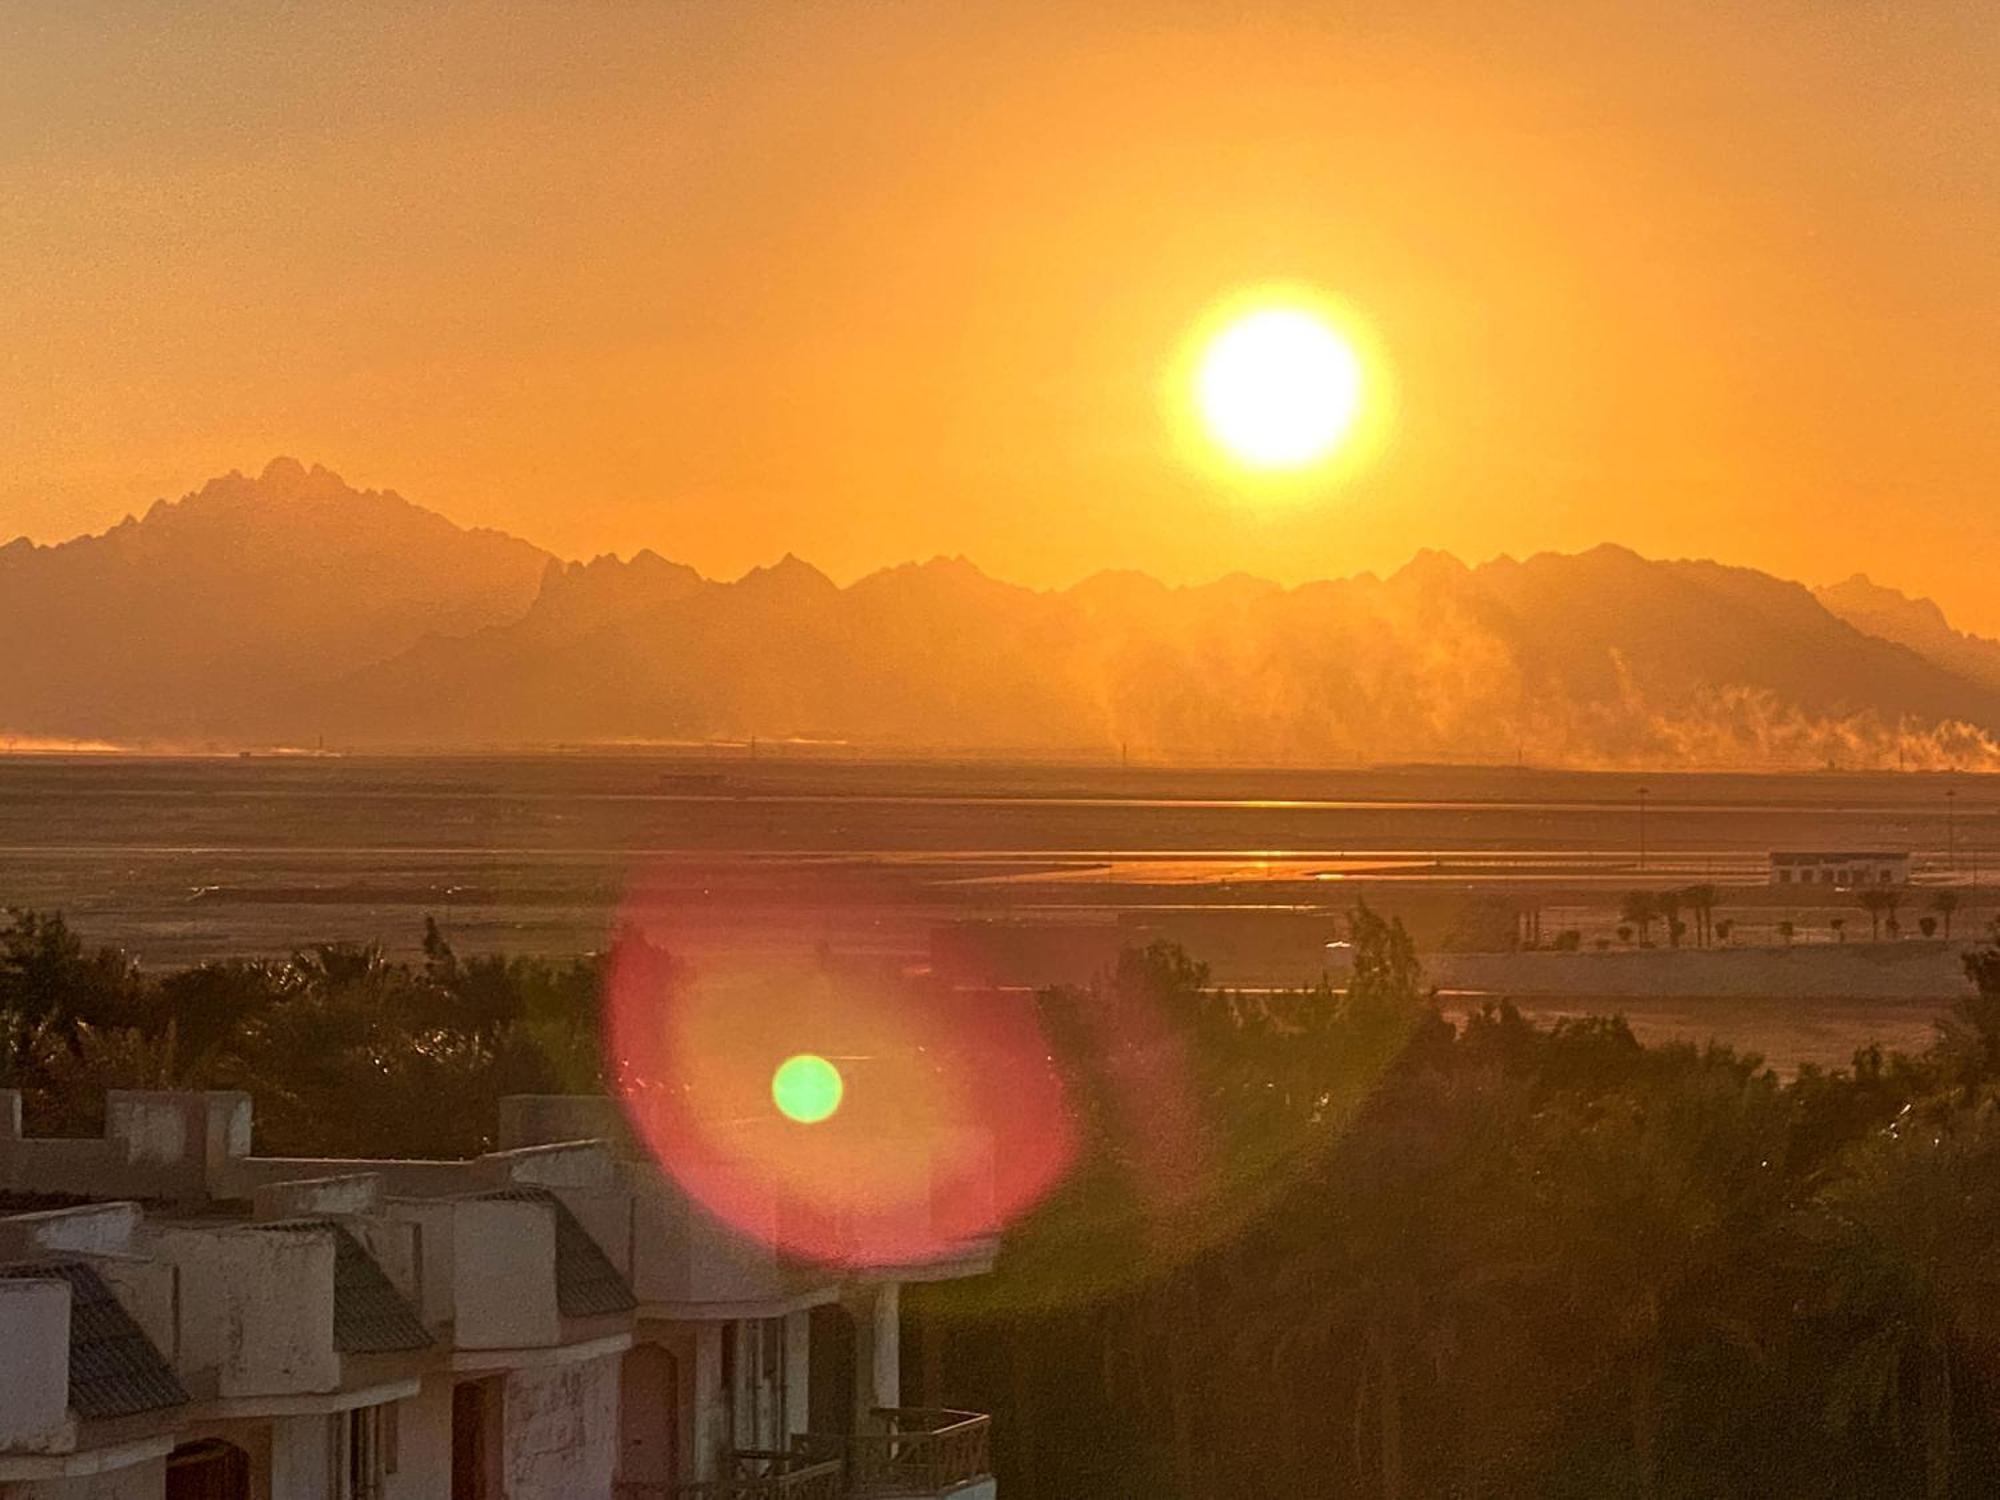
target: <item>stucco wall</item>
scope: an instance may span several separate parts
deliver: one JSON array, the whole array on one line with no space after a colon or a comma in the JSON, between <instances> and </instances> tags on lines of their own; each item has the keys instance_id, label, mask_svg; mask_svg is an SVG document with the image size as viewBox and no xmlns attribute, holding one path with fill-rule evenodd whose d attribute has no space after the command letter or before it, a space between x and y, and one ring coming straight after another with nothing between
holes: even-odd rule
<instances>
[{"instance_id":1,"label":"stucco wall","mask_svg":"<svg viewBox=\"0 0 2000 1500\"><path fill-rule=\"evenodd\" d=\"M67 1433L66 1389L68 1384L71 1295L68 1286L59 1280L21 1279L0 1282L0 1380L0 1447L32 1452L54 1450Z\"/></svg>"},{"instance_id":2,"label":"stucco wall","mask_svg":"<svg viewBox=\"0 0 2000 1500\"><path fill-rule=\"evenodd\" d=\"M506 1500L607 1500L618 1454L618 1374L621 1355L596 1360L513 1371L505 1378L505 1425L502 1464Z\"/></svg>"},{"instance_id":3,"label":"stucco wall","mask_svg":"<svg viewBox=\"0 0 2000 1500\"><path fill-rule=\"evenodd\" d=\"M0 1222L0 1259L26 1259L61 1253L88 1254L116 1254L129 1247L134 1232L141 1220L140 1205L130 1202L112 1202L9 1216Z\"/></svg>"},{"instance_id":4,"label":"stucco wall","mask_svg":"<svg viewBox=\"0 0 2000 1500\"><path fill-rule=\"evenodd\" d=\"M391 1221L413 1227L411 1250L414 1281L413 1302L424 1322L433 1326L449 1321L455 1316L456 1278L453 1231L457 1204L452 1201L399 1200L388 1204Z\"/></svg>"},{"instance_id":5,"label":"stucco wall","mask_svg":"<svg viewBox=\"0 0 2000 1500\"><path fill-rule=\"evenodd\" d=\"M545 1202L502 1200L463 1200L456 1203L452 1224L454 1272L454 1340L461 1350L505 1349L550 1346L561 1342L561 1324L555 1289L555 1214Z\"/></svg>"},{"instance_id":6,"label":"stucco wall","mask_svg":"<svg viewBox=\"0 0 2000 1500\"><path fill-rule=\"evenodd\" d=\"M720 1457L731 1447L731 1404L722 1376L722 1345L733 1325L721 1322L705 1322L695 1325L692 1398L694 1418L687 1431L693 1459L693 1476L701 1481L717 1477Z\"/></svg>"},{"instance_id":7,"label":"stucco wall","mask_svg":"<svg viewBox=\"0 0 2000 1500\"><path fill-rule=\"evenodd\" d=\"M396 1472L385 1477L385 1500L437 1500L450 1494L452 1380L441 1374L426 1378L418 1394L397 1403Z\"/></svg>"},{"instance_id":8,"label":"stucco wall","mask_svg":"<svg viewBox=\"0 0 2000 1500\"><path fill-rule=\"evenodd\" d=\"M228 1345L219 1373L221 1394L228 1396L331 1391L340 1383L340 1360L333 1343L335 1244L330 1234L241 1231L217 1236L227 1247L227 1275L223 1296Z\"/></svg>"},{"instance_id":9,"label":"stucco wall","mask_svg":"<svg viewBox=\"0 0 2000 1500\"><path fill-rule=\"evenodd\" d=\"M273 1418L271 1428L270 1477L271 1494L284 1500L329 1500L335 1418L324 1415Z\"/></svg>"},{"instance_id":10,"label":"stucco wall","mask_svg":"<svg viewBox=\"0 0 2000 1500\"><path fill-rule=\"evenodd\" d=\"M177 1373L197 1388L215 1383L229 1344L224 1298L228 1279L228 1257L220 1235L212 1230L169 1227L152 1232L152 1248L178 1268L178 1332L171 1357Z\"/></svg>"},{"instance_id":11,"label":"stucco wall","mask_svg":"<svg viewBox=\"0 0 2000 1500\"><path fill-rule=\"evenodd\" d=\"M165 1464L163 1459L157 1459L96 1475L65 1479L0 1484L0 1500L161 1500L165 1487Z\"/></svg>"}]
</instances>

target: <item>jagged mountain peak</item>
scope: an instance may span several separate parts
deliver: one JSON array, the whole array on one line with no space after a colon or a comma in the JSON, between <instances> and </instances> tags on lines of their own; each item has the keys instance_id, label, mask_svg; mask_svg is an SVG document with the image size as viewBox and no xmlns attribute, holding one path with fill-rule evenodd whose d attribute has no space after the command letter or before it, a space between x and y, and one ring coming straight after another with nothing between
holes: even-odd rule
<instances>
[{"instance_id":1,"label":"jagged mountain peak","mask_svg":"<svg viewBox=\"0 0 2000 1500\"><path fill-rule=\"evenodd\" d=\"M253 478L234 471L109 530L47 547L11 546L4 555L7 587L0 591L0 630L64 643L60 655L0 662L0 698L9 728L58 736L178 739L263 722L273 701L399 652L430 634L455 635L522 614L535 596L548 555L527 543L492 531L467 530L390 492L353 490L332 470L281 457Z\"/></svg>"},{"instance_id":2,"label":"jagged mountain peak","mask_svg":"<svg viewBox=\"0 0 2000 1500\"><path fill-rule=\"evenodd\" d=\"M1123 744L1158 759L1262 761L1513 758L1524 748L1546 764L2000 764L2000 646L1952 631L1935 606L1858 579L1818 593L1759 571L1700 560L1654 561L1618 545L1478 564L1426 550L1392 574L1281 585L1244 574L1178 587L1134 571L1103 571L1069 588L1036 590L992 578L962 555L885 567L845 589L793 553L722 583L651 551L564 562L511 537L465 529L388 491L356 491L329 468L280 457L253 477L230 473L103 535L54 548L1 548L0 627L66 648L0 659L0 729L114 739L221 736L375 744L495 745L808 732L889 746L1083 750Z\"/></svg>"},{"instance_id":3,"label":"jagged mountain peak","mask_svg":"<svg viewBox=\"0 0 2000 1500\"><path fill-rule=\"evenodd\" d=\"M758 592L779 593L798 596L823 596L839 593L838 586L820 570L788 550L776 563L754 567L734 581L734 587L747 593Z\"/></svg>"},{"instance_id":4,"label":"jagged mountain peak","mask_svg":"<svg viewBox=\"0 0 2000 1500\"><path fill-rule=\"evenodd\" d=\"M1943 608L1930 598L1911 595L1900 590L1877 583L1865 573L1857 572L1841 582L1814 591L1821 602L1844 616L1862 616L1877 617L1898 615L1927 628L1961 634L1951 624Z\"/></svg>"},{"instance_id":5,"label":"jagged mountain peak","mask_svg":"<svg viewBox=\"0 0 2000 1500\"><path fill-rule=\"evenodd\" d=\"M1937 602L1876 583L1865 574L1857 573L1842 582L1815 590L1815 602L1857 630L1904 646L1932 661L1985 686L2000 690L2000 642L1957 630Z\"/></svg>"}]
</instances>

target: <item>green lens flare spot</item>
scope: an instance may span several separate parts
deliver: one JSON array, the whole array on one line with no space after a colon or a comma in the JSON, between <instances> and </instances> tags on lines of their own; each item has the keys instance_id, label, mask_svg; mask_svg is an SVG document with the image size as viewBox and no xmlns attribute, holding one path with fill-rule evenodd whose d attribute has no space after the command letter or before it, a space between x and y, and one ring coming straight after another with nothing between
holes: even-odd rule
<instances>
[{"instance_id":1,"label":"green lens flare spot","mask_svg":"<svg viewBox=\"0 0 2000 1500\"><path fill-rule=\"evenodd\" d=\"M812 1054L799 1054L786 1059L774 1072L771 1087L773 1100L779 1112L789 1119L802 1124L815 1124L828 1119L839 1109L844 1093L844 1082L838 1069L824 1057Z\"/></svg>"}]
</instances>

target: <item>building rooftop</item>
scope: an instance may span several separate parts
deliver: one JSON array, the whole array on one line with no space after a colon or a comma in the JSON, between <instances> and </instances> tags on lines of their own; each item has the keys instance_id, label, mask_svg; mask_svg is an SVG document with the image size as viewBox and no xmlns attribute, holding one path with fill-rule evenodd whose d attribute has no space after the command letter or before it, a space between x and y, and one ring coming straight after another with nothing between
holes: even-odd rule
<instances>
[{"instance_id":1,"label":"building rooftop","mask_svg":"<svg viewBox=\"0 0 2000 1500\"><path fill-rule=\"evenodd\" d=\"M1879 850L1859 852L1820 851L1775 851L1769 856L1774 863L1856 863L1876 861L1906 861L1912 857L1907 851L1888 851Z\"/></svg>"},{"instance_id":2,"label":"building rooftop","mask_svg":"<svg viewBox=\"0 0 2000 1500\"><path fill-rule=\"evenodd\" d=\"M299 1219L257 1226L267 1232L329 1232L335 1241L334 1346L343 1354L400 1352L428 1348L435 1342L415 1311L347 1227L332 1219Z\"/></svg>"},{"instance_id":3,"label":"building rooftop","mask_svg":"<svg viewBox=\"0 0 2000 1500\"><path fill-rule=\"evenodd\" d=\"M190 1396L158 1350L117 1299L111 1288L94 1268L81 1260L51 1259L0 1267L0 1278L56 1279L68 1283L71 1292L68 1405L78 1418L93 1420L122 1417L189 1402Z\"/></svg>"},{"instance_id":4,"label":"building rooftop","mask_svg":"<svg viewBox=\"0 0 2000 1500\"><path fill-rule=\"evenodd\" d=\"M625 1278L560 1197L545 1188L523 1187L499 1190L478 1196L490 1200L546 1203L555 1214L555 1272L558 1310L564 1318L585 1318L630 1312L637 1302Z\"/></svg>"}]
</instances>

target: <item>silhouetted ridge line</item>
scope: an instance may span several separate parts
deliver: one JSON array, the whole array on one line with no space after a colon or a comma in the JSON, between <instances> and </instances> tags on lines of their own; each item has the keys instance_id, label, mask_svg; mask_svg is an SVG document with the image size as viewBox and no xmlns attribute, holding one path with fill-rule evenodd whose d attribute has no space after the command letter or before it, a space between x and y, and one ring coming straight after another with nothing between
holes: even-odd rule
<instances>
[{"instance_id":1,"label":"silhouetted ridge line","mask_svg":"<svg viewBox=\"0 0 2000 1500\"><path fill-rule=\"evenodd\" d=\"M1176 588L1135 572L1105 571L1066 589L1033 590L990 577L962 556L896 565L842 587L795 554L722 582L652 552L569 563L500 533L468 531L389 492L357 492L327 470L279 458L254 480L234 473L101 535L51 548L0 548L0 615L12 611L17 637L63 641L61 654L19 653L0 670L8 733L147 741L456 747L800 737L902 749L1113 753L1151 760L1280 764L1479 761L1739 767L2000 766L2000 644L1954 632L1935 607L1856 580L1820 593L1764 573L1703 560L1651 561L1617 545L1473 565L1427 550L1396 572L1283 586L1242 575Z\"/></svg>"}]
</instances>

